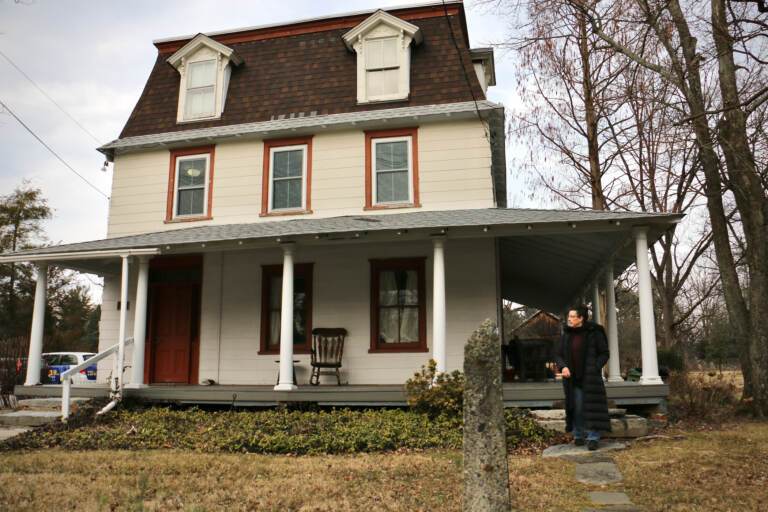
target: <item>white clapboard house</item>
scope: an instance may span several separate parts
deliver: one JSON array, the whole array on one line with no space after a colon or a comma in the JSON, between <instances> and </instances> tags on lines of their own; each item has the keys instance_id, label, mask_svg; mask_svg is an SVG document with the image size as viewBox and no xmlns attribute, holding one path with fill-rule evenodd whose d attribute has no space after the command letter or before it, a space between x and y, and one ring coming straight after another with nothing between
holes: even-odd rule
<instances>
[{"instance_id":1,"label":"white clapboard house","mask_svg":"<svg viewBox=\"0 0 768 512\"><path fill-rule=\"evenodd\" d=\"M402 383L432 357L442 371L462 368L464 342L485 318L498 319L504 299L558 312L599 287L607 290L607 329L610 336L609 396L619 403L660 403L669 391L658 376L652 302L647 260L648 246L681 217L675 214L508 209L503 106L486 100L486 90L495 84L493 50L469 47L463 2L446 1L156 40L157 58L141 96L118 139L98 148L115 166L106 239L23 251L0 257L0 262L33 262L39 274L28 365L33 369L41 353L47 266L55 265L105 277L99 351L131 339L124 356L126 393L151 399L206 403L266 404L294 400L341 404L403 404ZM634 262L638 266L644 374L639 384L621 382L612 280ZM311 333L314 328L345 328L340 387L335 376L320 376L320 386L309 386ZM505 384L507 404L547 405L561 396L559 383ZM60 394L59 388L39 385L37 372L31 370L18 395ZM99 381L116 377L107 358L99 364ZM74 390L78 394L107 394L106 385Z\"/></svg>"}]
</instances>

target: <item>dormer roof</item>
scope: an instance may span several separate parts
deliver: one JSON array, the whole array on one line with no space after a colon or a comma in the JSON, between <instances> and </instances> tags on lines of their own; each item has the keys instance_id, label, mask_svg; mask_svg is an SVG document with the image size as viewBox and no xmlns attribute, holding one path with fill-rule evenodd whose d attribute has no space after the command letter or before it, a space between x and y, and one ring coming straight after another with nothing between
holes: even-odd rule
<instances>
[{"instance_id":1,"label":"dormer roof","mask_svg":"<svg viewBox=\"0 0 768 512\"><path fill-rule=\"evenodd\" d=\"M191 40L170 56L167 60L168 64L178 70L184 58L197 52L201 47L206 47L228 58L235 65L243 64L243 60L235 50L218 42L202 33L199 33L191 39Z\"/></svg>"},{"instance_id":2,"label":"dormer roof","mask_svg":"<svg viewBox=\"0 0 768 512\"><path fill-rule=\"evenodd\" d=\"M364 38L368 33L377 27L382 24L387 25L397 31L402 32L411 38L415 44L420 44L424 38L418 26L405 21L382 10L378 10L372 15L343 35L343 40L347 48L351 51L353 51L354 42L360 38Z\"/></svg>"}]
</instances>

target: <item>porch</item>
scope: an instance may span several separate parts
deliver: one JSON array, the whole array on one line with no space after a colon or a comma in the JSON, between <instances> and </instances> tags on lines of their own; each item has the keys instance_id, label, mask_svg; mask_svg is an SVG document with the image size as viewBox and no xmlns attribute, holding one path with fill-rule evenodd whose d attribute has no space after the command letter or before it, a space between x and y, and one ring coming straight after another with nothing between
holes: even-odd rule
<instances>
[{"instance_id":1,"label":"porch","mask_svg":"<svg viewBox=\"0 0 768 512\"><path fill-rule=\"evenodd\" d=\"M273 385L151 385L143 388L125 390L126 396L159 403L172 403L206 405L230 405L240 407L270 407L282 402L308 402L323 406L381 407L407 405L402 385L322 385L318 386L300 385L294 391L276 391ZM503 399L506 407L549 408L555 402L563 400L562 383L557 381L518 383L503 383ZM607 397L621 407L633 407L652 408L665 405L669 391L668 384L641 384L637 382L606 382ZM60 397L62 388L58 385L28 386L15 387L15 394L19 397ZM109 397L110 388L106 385L72 386L72 397Z\"/></svg>"},{"instance_id":2,"label":"porch","mask_svg":"<svg viewBox=\"0 0 768 512\"><path fill-rule=\"evenodd\" d=\"M658 375L651 289L648 268L648 243L654 243L680 215L497 209L436 212L430 211L189 228L41 249L0 257L0 262L33 261L39 268L29 361L40 360L48 264L105 275L101 349L119 342L118 360L131 367L116 382L125 380L127 393L148 398L223 404L240 401L271 404L281 401L311 401L326 404L405 404L400 385L431 357L443 372L463 367L463 343L485 317L502 318L503 299L557 312L606 291L606 325L611 353L608 378L620 401L641 398L663 401L667 389ZM295 388L291 380L293 360L307 367L308 349L302 350L292 333L299 322L305 332L312 326L343 327L349 332L342 371L352 385L341 388ZM614 278L634 262L638 266L643 374L639 384L622 382L619 361L619 344L613 294ZM374 325L388 303L379 304L374 279L383 274L374 262L409 262L413 283L403 282L392 288L411 295L414 318L412 325L403 321L391 332ZM505 399L509 405L547 406L561 398L560 383L522 383L506 388ZM181 356L165 356L157 335L182 326ZM312 269L299 290L308 298L316 294L313 306L296 307L294 285L301 277L302 265ZM192 257L195 268L172 267L163 275L160 263ZM169 305L183 307L187 321L178 322ZM178 294L169 298L151 291L167 285ZM135 342L129 354L121 346L131 333ZM181 377L169 373L172 361L180 361ZM407 331L408 346L391 335ZM25 386L34 387L39 378L30 373ZM115 374L100 366L100 379ZM215 386L197 386L197 382L214 382ZM185 383L166 387L158 382ZM152 318L169 321L159 326ZM278 368L281 380L274 388ZM300 384L309 376L297 375Z\"/></svg>"}]
</instances>

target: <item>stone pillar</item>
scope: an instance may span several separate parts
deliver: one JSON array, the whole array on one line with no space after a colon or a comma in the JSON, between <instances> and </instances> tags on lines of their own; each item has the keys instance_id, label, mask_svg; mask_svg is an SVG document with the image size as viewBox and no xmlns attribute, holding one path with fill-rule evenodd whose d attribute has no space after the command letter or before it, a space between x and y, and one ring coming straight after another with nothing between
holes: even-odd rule
<instances>
[{"instance_id":1,"label":"stone pillar","mask_svg":"<svg viewBox=\"0 0 768 512\"><path fill-rule=\"evenodd\" d=\"M119 323L118 346L115 363L113 366L114 370L111 389L113 393L117 392L122 386L122 381L125 353L125 344L128 302L129 266L129 255L125 254L121 256L122 261L121 278L120 308Z\"/></svg>"},{"instance_id":2,"label":"stone pillar","mask_svg":"<svg viewBox=\"0 0 768 512\"><path fill-rule=\"evenodd\" d=\"M490 320L486 320L472 335L464 347L464 369L466 380L463 398L463 482L462 512L495 511L510 511L510 495L501 376L500 343L496 325Z\"/></svg>"},{"instance_id":3,"label":"stone pillar","mask_svg":"<svg viewBox=\"0 0 768 512\"><path fill-rule=\"evenodd\" d=\"M606 321L606 329L610 354L608 376L608 382L623 382L620 371L620 357L618 340L617 321L617 316L615 302L615 294L613 270L613 263L611 262L605 272Z\"/></svg>"},{"instance_id":4,"label":"stone pillar","mask_svg":"<svg viewBox=\"0 0 768 512\"><path fill-rule=\"evenodd\" d=\"M279 381L274 389L278 391L291 391L298 388L293 381L293 347L294 315L294 267L293 256L294 248L293 244L283 244L283 264L281 310L280 349L280 360Z\"/></svg>"},{"instance_id":5,"label":"stone pillar","mask_svg":"<svg viewBox=\"0 0 768 512\"><path fill-rule=\"evenodd\" d=\"M444 239L438 238L433 240L433 308L432 312L433 320L432 332L433 336L433 358L437 365L437 373L446 372L447 364L446 333L446 304L445 281L445 272Z\"/></svg>"},{"instance_id":6,"label":"stone pillar","mask_svg":"<svg viewBox=\"0 0 768 512\"><path fill-rule=\"evenodd\" d=\"M592 313L592 322L599 324L601 317L600 304L600 291L598 281L596 280L593 285Z\"/></svg>"},{"instance_id":7,"label":"stone pillar","mask_svg":"<svg viewBox=\"0 0 768 512\"><path fill-rule=\"evenodd\" d=\"M137 283L135 303L133 360L132 365L131 379L129 387L134 388L144 387L144 370L146 338L146 330L148 299L149 267L149 258L145 256L141 256L138 261L139 265Z\"/></svg>"},{"instance_id":8,"label":"stone pillar","mask_svg":"<svg viewBox=\"0 0 768 512\"><path fill-rule=\"evenodd\" d=\"M636 247L636 262L638 275L639 305L642 363L643 372L640 380L640 384L662 384L658 371L658 366L652 292L648 256L647 227L634 228Z\"/></svg>"},{"instance_id":9,"label":"stone pillar","mask_svg":"<svg viewBox=\"0 0 768 512\"><path fill-rule=\"evenodd\" d=\"M28 356L27 363L27 373L25 383L26 387L40 384L41 362L41 357L43 346L44 321L47 297L47 276L48 266L44 263L37 264L37 280L36 285Z\"/></svg>"}]
</instances>

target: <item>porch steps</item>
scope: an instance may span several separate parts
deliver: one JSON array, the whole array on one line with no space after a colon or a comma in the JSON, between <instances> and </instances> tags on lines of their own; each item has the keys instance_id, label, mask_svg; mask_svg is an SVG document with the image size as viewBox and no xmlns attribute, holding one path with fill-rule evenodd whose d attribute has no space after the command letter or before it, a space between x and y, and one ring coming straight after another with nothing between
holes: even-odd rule
<instances>
[{"instance_id":1,"label":"porch steps","mask_svg":"<svg viewBox=\"0 0 768 512\"><path fill-rule=\"evenodd\" d=\"M4 430L0 434L0 438L7 438L22 432L11 433L12 430L20 430L19 427L32 427L39 426L54 422L59 420L61 416L61 398L37 398L33 399L18 400L18 410L5 410L0 413L0 429ZM89 398L71 398L71 404L75 405L87 402Z\"/></svg>"},{"instance_id":2,"label":"porch steps","mask_svg":"<svg viewBox=\"0 0 768 512\"><path fill-rule=\"evenodd\" d=\"M609 408L609 413L612 431L603 433L603 437L612 438L635 438L647 435L648 431L647 420L640 416L630 414L626 414L626 409ZM531 411L540 426L560 432L565 432L565 409L551 409L549 410L533 410Z\"/></svg>"}]
</instances>

